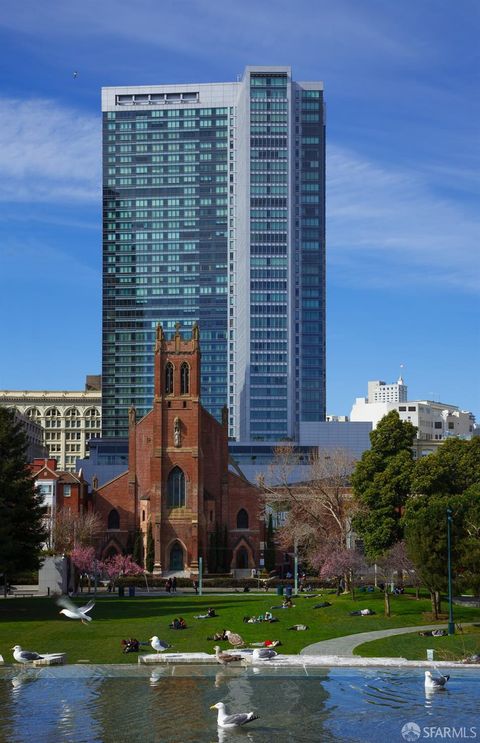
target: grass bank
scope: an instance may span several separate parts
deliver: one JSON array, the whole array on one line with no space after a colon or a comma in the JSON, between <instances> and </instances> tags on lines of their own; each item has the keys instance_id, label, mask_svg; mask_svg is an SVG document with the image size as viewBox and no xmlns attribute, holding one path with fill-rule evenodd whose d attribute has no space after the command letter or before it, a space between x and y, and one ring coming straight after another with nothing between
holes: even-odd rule
<instances>
[{"instance_id":1,"label":"grass bank","mask_svg":"<svg viewBox=\"0 0 480 743\"><path fill-rule=\"evenodd\" d=\"M318 641L365 631L429 624L430 601L426 598L417 600L408 595L392 597L392 617L383 617L383 594L362 594L354 601L348 596L325 594L319 599L307 599L303 594L294 599L294 607L290 609L272 609L273 614L280 620L275 623L245 624L242 617L262 614L272 606L281 604L281 598L273 594L234 594L195 596L190 594L167 596L119 598L115 595L100 595L91 614L93 621L87 626L59 615L59 608L52 598L33 598L0 600L0 652L7 663L12 661L11 647L15 644L40 652L66 652L68 662L88 661L94 663L137 663L137 654L122 654L121 640L132 636L143 642L155 634L171 643L175 652L213 652L213 643L206 638L223 629L239 632L248 643L268 639L280 639L283 653L297 653L304 647ZM480 619L480 610L456 606L455 621L474 622ZM189 627L181 632L167 628L173 618L182 615ZM193 616L203 613L209 605L214 607L219 618L196 620ZM372 616L349 616L350 611L369 607L377 613ZM407 643L404 636L398 640L401 651L383 653L406 657L404 648ZM302 633L287 630L294 624L306 624L310 628ZM326 599L332 603L330 607L314 609L314 605ZM418 650L425 657L424 647L431 647L432 638L424 638L430 642ZM88 599L85 595L74 601L81 606ZM229 643L219 643L226 649Z\"/></svg>"},{"instance_id":2,"label":"grass bank","mask_svg":"<svg viewBox=\"0 0 480 743\"><path fill-rule=\"evenodd\" d=\"M438 637L426 637L420 636L416 633L399 635L362 644L354 650L354 654L363 657L402 657L408 660L427 660L426 649L434 649L434 660L446 661L460 660L470 655L480 654L480 625L476 627L457 627L454 635Z\"/></svg>"}]
</instances>

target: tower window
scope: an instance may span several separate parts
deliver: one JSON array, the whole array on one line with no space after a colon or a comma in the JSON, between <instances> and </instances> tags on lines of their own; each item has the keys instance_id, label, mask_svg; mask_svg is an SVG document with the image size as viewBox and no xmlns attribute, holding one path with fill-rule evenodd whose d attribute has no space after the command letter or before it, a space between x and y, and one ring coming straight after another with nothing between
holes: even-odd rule
<instances>
[{"instance_id":1,"label":"tower window","mask_svg":"<svg viewBox=\"0 0 480 743\"><path fill-rule=\"evenodd\" d=\"M171 362L167 362L165 369L165 394L173 394L173 366Z\"/></svg>"},{"instance_id":2,"label":"tower window","mask_svg":"<svg viewBox=\"0 0 480 743\"><path fill-rule=\"evenodd\" d=\"M180 380L181 394L189 394L189 367L187 363L183 362L180 369Z\"/></svg>"},{"instance_id":3,"label":"tower window","mask_svg":"<svg viewBox=\"0 0 480 743\"><path fill-rule=\"evenodd\" d=\"M179 508L185 506L185 476L183 471L179 467L175 467L170 473L168 477L167 488L167 502L169 508Z\"/></svg>"}]
</instances>

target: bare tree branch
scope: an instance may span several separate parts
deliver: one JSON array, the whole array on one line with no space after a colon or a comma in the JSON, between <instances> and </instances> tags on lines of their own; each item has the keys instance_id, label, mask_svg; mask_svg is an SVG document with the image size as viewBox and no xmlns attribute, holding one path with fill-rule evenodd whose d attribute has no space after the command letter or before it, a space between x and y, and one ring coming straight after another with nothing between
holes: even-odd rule
<instances>
[{"instance_id":1,"label":"bare tree branch","mask_svg":"<svg viewBox=\"0 0 480 743\"><path fill-rule=\"evenodd\" d=\"M65 508L56 513L55 521L53 529L53 542L56 553L70 553L76 545L88 546L92 544L97 534L101 531L102 525L100 517L97 513L91 511L79 514L75 514Z\"/></svg>"},{"instance_id":2,"label":"bare tree branch","mask_svg":"<svg viewBox=\"0 0 480 743\"><path fill-rule=\"evenodd\" d=\"M296 544L299 551L305 558L317 552L320 543L334 541L340 548L346 545L352 517L356 506L349 490L349 479L354 466L354 458L345 450L335 450L315 455L309 459L306 467L297 450L290 446L282 445L275 450L274 460L266 474L259 479L259 485L262 489L265 507L269 507L275 512L287 512L286 524L277 531L277 540L285 550ZM308 471L304 482L292 484L296 470L300 464Z\"/></svg>"}]
</instances>

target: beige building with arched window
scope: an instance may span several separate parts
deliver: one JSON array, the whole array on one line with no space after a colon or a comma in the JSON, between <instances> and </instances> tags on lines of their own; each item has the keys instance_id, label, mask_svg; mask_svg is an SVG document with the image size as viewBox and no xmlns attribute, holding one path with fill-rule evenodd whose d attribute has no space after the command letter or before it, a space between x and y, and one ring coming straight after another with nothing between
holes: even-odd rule
<instances>
[{"instance_id":1,"label":"beige building with arched window","mask_svg":"<svg viewBox=\"0 0 480 743\"><path fill-rule=\"evenodd\" d=\"M75 471L76 460L87 456L89 439L99 437L101 433L101 392L99 388L82 391L0 391L0 405L15 409L41 426L44 432L44 443L48 451L48 458L56 458L58 470Z\"/></svg>"}]
</instances>

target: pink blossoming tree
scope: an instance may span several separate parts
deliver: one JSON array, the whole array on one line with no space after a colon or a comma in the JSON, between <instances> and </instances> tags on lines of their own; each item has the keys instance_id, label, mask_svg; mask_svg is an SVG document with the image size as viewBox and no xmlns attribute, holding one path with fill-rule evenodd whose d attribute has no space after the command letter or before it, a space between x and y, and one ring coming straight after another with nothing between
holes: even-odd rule
<instances>
[{"instance_id":1,"label":"pink blossoming tree","mask_svg":"<svg viewBox=\"0 0 480 743\"><path fill-rule=\"evenodd\" d=\"M349 549L330 544L331 545L327 545L312 556L311 561L312 566L319 570L319 576L324 579L328 580L337 579L339 587L339 592L344 576L353 600L355 597L354 589L355 579L366 568L364 558L357 550Z\"/></svg>"},{"instance_id":2,"label":"pink blossoming tree","mask_svg":"<svg viewBox=\"0 0 480 743\"><path fill-rule=\"evenodd\" d=\"M130 555L122 555L118 554L108 558L103 562L101 564L101 572L107 575L113 588L118 578L125 576L143 574L144 571L142 567L135 562Z\"/></svg>"},{"instance_id":3,"label":"pink blossoming tree","mask_svg":"<svg viewBox=\"0 0 480 743\"><path fill-rule=\"evenodd\" d=\"M93 547L83 546L79 544L73 548L71 555L71 561L80 574L87 574L88 578L88 589L90 592L91 584L91 574L95 572L95 551ZM83 589L83 584L80 583L82 591Z\"/></svg>"}]
</instances>

